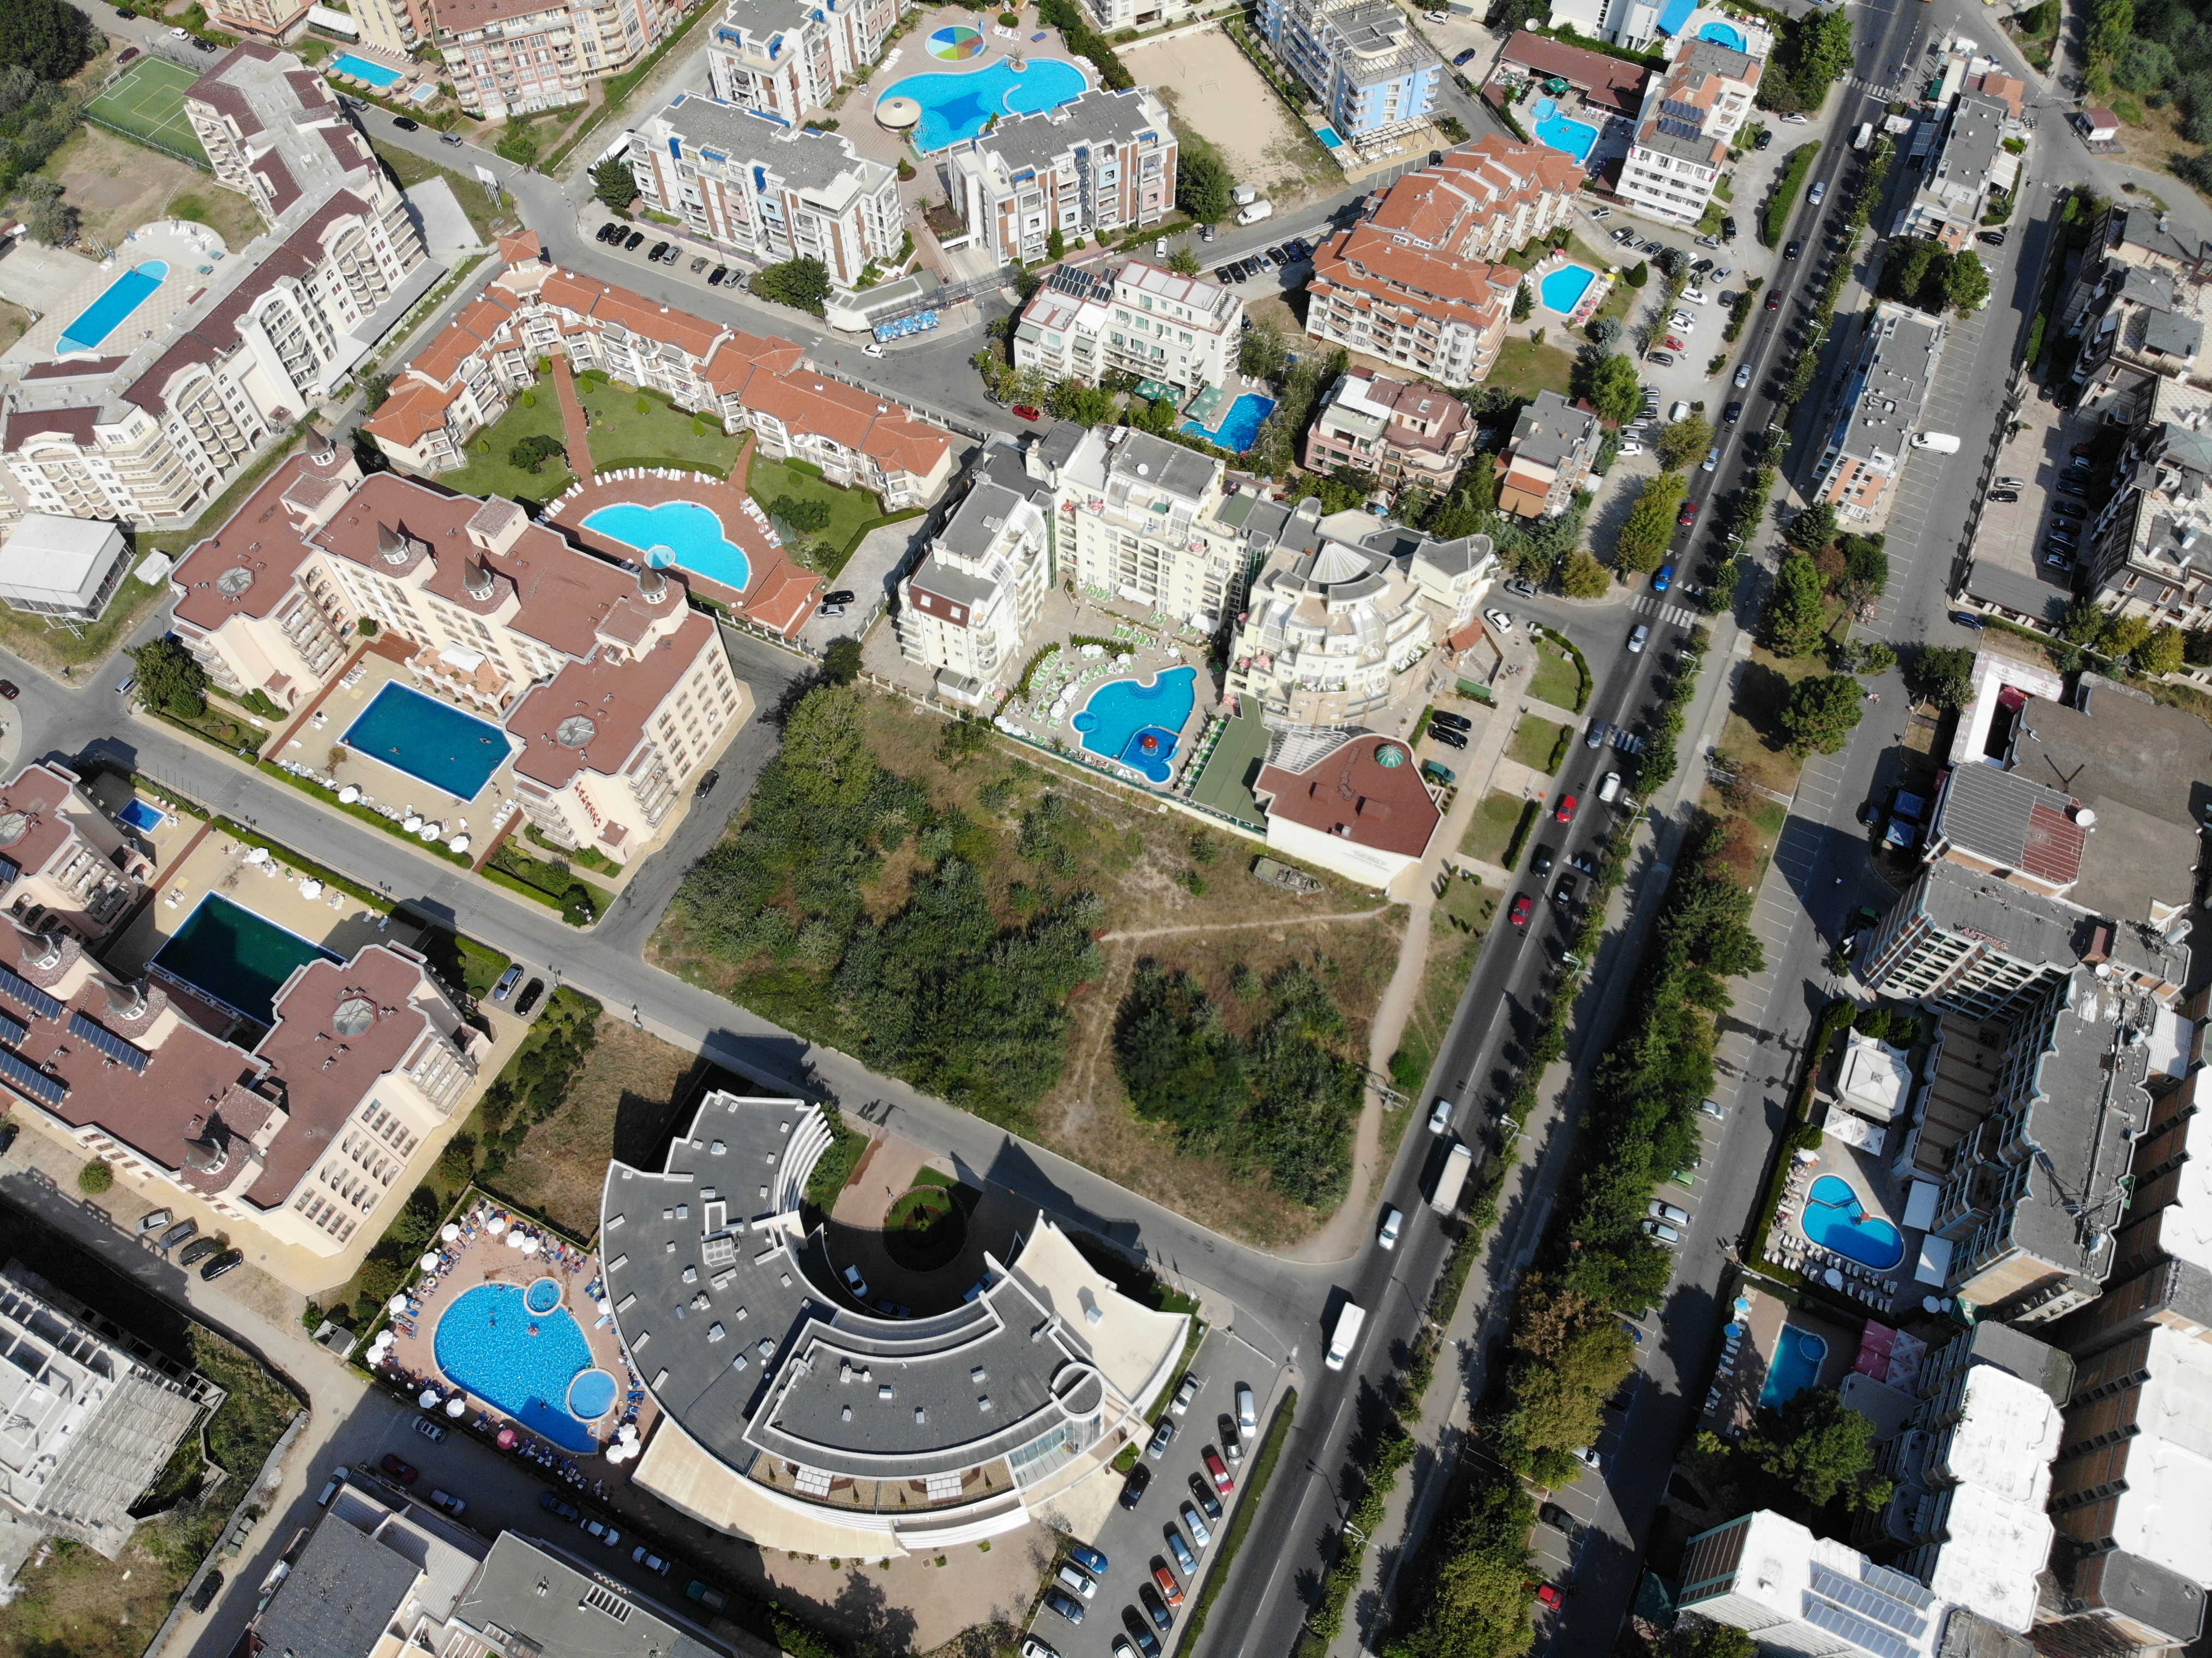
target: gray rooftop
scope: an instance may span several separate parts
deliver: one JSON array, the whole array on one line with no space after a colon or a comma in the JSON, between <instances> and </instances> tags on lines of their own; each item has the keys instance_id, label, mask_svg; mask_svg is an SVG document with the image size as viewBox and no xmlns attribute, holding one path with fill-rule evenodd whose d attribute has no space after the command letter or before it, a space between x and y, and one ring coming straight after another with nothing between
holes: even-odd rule
<instances>
[{"instance_id":1,"label":"gray rooftop","mask_svg":"<svg viewBox=\"0 0 2212 1658\"><path fill-rule=\"evenodd\" d=\"M2212 246L2176 232L2166 220L2148 206L2119 204L2112 209L2107 220L2107 246L2130 244L2184 264L2195 264L2212 254Z\"/></svg>"},{"instance_id":2,"label":"gray rooftop","mask_svg":"<svg viewBox=\"0 0 2212 1658\"><path fill-rule=\"evenodd\" d=\"M1954 1339L1970 1341L1974 1362L1995 1366L2042 1389L2056 1406L2063 1408L2072 1397L2075 1362L2063 1350L1996 1321L1978 1321L1970 1334Z\"/></svg>"},{"instance_id":3,"label":"gray rooftop","mask_svg":"<svg viewBox=\"0 0 2212 1658\"><path fill-rule=\"evenodd\" d=\"M1596 415L1580 409L1556 392L1548 388L1540 391L1534 401L1522 410L1513 428L1509 446L1514 453L1556 467L1565 465L1583 448L1595 446L1599 423Z\"/></svg>"},{"instance_id":4,"label":"gray rooftop","mask_svg":"<svg viewBox=\"0 0 2212 1658\"><path fill-rule=\"evenodd\" d=\"M2203 325L2198 319L2165 309L2153 309L2144 317L2143 347L2148 350L2180 357L2193 357L2203 345Z\"/></svg>"},{"instance_id":5,"label":"gray rooftop","mask_svg":"<svg viewBox=\"0 0 2212 1658\"><path fill-rule=\"evenodd\" d=\"M1046 465L1054 467L1064 465L1071 459L1088 428L1073 421L1058 421L1036 440L1040 455Z\"/></svg>"},{"instance_id":6,"label":"gray rooftop","mask_svg":"<svg viewBox=\"0 0 2212 1658\"><path fill-rule=\"evenodd\" d=\"M1978 191L1986 188L2001 150L2002 123L2009 117L2008 106L2001 100L1968 89L1957 94L1946 140L1929 173L1929 185L1948 185Z\"/></svg>"},{"instance_id":7,"label":"gray rooftop","mask_svg":"<svg viewBox=\"0 0 2212 1658\"><path fill-rule=\"evenodd\" d=\"M1026 497L993 481L976 482L935 538L937 545L949 553L977 562L989 556L1007 519L1024 504Z\"/></svg>"},{"instance_id":8,"label":"gray rooftop","mask_svg":"<svg viewBox=\"0 0 2212 1658\"><path fill-rule=\"evenodd\" d=\"M526 1649L501 1639L489 1643L494 1652L535 1651L550 1658L727 1658L730 1649L611 1576L592 1569L556 1546L514 1531L501 1532L453 1613L454 1619L482 1636L495 1629L529 1643Z\"/></svg>"},{"instance_id":9,"label":"gray rooftop","mask_svg":"<svg viewBox=\"0 0 2212 1658\"><path fill-rule=\"evenodd\" d=\"M1109 142L1133 145L1146 132L1158 133L1164 143L1170 139L1167 115L1149 88L1139 87L1118 92L1094 88L1053 111L1027 114L1001 120L994 131L968 142L976 154L995 156L1010 173L1054 167L1063 152Z\"/></svg>"},{"instance_id":10,"label":"gray rooftop","mask_svg":"<svg viewBox=\"0 0 2212 1658\"><path fill-rule=\"evenodd\" d=\"M1963 590L1968 597L2016 615L2030 616L2054 626L2062 620L2072 604L2071 592L1986 558L1971 562Z\"/></svg>"},{"instance_id":11,"label":"gray rooftop","mask_svg":"<svg viewBox=\"0 0 2212 1658\"><path fill-rule=\"evenodd\" d=\"M1850 361L1843 386L1838 422L1829 446L1847 456L1893 471L1900 463L1910 437L1919 427L1923 403L1946 331L1940 319L1885 301L1879 305Z\"/></svg>"},{"instance_id":12,"label":"gray rooftop","mask_svg":"<svg viewBox=\"0 0 2212 1658\"><path fill-rule=\"evenodd\" d=\"M2172 1637L2178 1646L2193 1643L2203 1625L2205 1590L2183 1575L2128 1551L2114 1549L2081 1558L2078 1548L2063 1533L2054 1540L2052 1566L2062 1582L2069 1582L2093 1605L2106 1608Z\"/></svg>"},{"instance_id":13,"label":"gray rooftop","mask_svg":"<svg viewBox=\"0 0 2212 1658\"><path fill-rule=\"evenodd\" d=\"M1943 788L1934 823L1935 835L1957 848L2008 870L2021 871L2055 887L2066 888L2079 876L2083 833L2072 821L2073 799L2069 795L1991 764L1970 762L1953 768Z\"/></svg>"},{"instance_id":14,"label":"gray rooftop","mask_svg":"<svg viewBox=\"0 0 2212 1658\"><path fill-rule=\"evenodd\" d=\"M296 1655L296 1658L368 1658L385 1637L421 1574L419 1566L340 1518L331 1515L317 1525L291 1571L254 1626L259 1650L274 1655Z\"/></svg>"},{"instance_id":15,"label":"gray rooftop","mask_svg":"<svg viewBox=\"0 0 2212 1658\"><path fill-rule=\"evenodd\" d=\"M862 191L874 186L890 173L888 167L860 156L849 142L835 133L796 129L775 118L701 93L680 92L660 113L687 145L712 149L726 161L738 167L761 165L787 187L824 191L848 179Z\"/></svg>"},{"instance_id":16,"label":"gray rooftop","mask_svg":"<svg viewBox=\"0 0 2212 1658\"><path fill-rule=\"evenodd\" d=\"M1124 438L1109 452L1106 467L1110 478L1128 480L1133 485L1150 486L1194 502L1205 494L1218 470L1218 463L1158 436L1127 428Z\"/></svg>"},{"instance_id":17,"label":"gray rooftop","mask_svg":"<svg viewBox=\"0 0 2212 1658\"><path fill-rule=\"evenodd\" d=\"M2090 919L2070 904L2037 894L1999 878L1943 860L1924 865L1920 904L1931 921L1948 931L1972 933L2015 960L2065 968L2078 961L2088 941Z\"/></svg>"},{"instance_id":18,"label":"gray rooftop","mask_svg":"<svg viewBox=\"0 0 2212 1658\"><path fill-rule=\"evenodd\" d=\"M1337 38L1342 55L1362 55L1341 64L1346 79L1354 86L1365 87L1401 78L1442 62L1411 30L1403 12L1389 0L1357 0L1357 3L1326 13L1322 21Z\"/></svg>"}]
</instances>

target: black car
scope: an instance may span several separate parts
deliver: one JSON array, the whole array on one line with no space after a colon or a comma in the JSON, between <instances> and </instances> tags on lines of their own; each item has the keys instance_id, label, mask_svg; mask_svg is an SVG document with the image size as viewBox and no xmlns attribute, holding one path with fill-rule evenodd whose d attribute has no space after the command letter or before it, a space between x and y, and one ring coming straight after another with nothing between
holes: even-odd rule
<instances>
[{"instance_id":1,"label":"black car","mask_svg":"<svg viewBox=\"0 0 2212 1658\"><path fill-rule=\"evenodd\" d=\"M2020 498L2018 492L2014 490L2003 489L1996 489L1990 490L1988 497L1991 501L2007 503L2018 501Z\"/></svg>"},{"instance_id":2,"label":"black car","mask_svg":"<svg viewBox=\"0 0 2212 1658\"><path fill-rule=\"evenodd\" d=\"M1151 1469L1141 1461L1128 1472L1119 1501L1124 1510L1133 1510L1138 1505L1149 1485L1152 1476Z\"/></svg>"},{"instance_id":3,"label":"black car","mask_svg":"<svg viewBox=\"0 0 2212 1658\"><path fill-rule=\"evenodd\" d=\"M1162 1649L1157 1638L1134 1607L1125 1607L1123 1614L1124 1624L1144 1658L1161 1658Z\"/></svg>"},{"instance_id":4,"label":"black car","mask_svg":"<svg viewBox=\"0 0 2212 1658\"><path fill-rule=\"evenodd\" d=\"M711 793L719 781L719 769L710 769L700 777L695 793L700 798L703 798Z\"/></svg>"},{"instance_id":5,"label":"black car","mask_svg":"<svg viewBox=\"0 0 2212 1658\"><path fill-rule=\"evenodd\" d=\"M1784 251L1786 260L1796 261L1801 257L1802 244L1799 240L1792 240L1787 245Z\"/></svg>"},{"instance_id":6,"label":"black car","mask_svg":"<svg viewBox=\"0 0 2212 1658\"><path fill-rule=\"evenodd\" d=\"M393 124L397 129L404 131L420 131L420 124L409 117L396 117Z\"/></svg>"},{"instance_id":7,"label":"black car","mask_svg":"<svg viewBox=\"0 0 2212 1658\"><path fill-rule=\"evenodd\" d=\"M533 978L525 988L515 1002L514 1010L518 1016L526 1016L531 1012L544 993L545 987L543 979Z\"/></svg>"},{"instance_id":8,"label":"black car","mask_svg":"<svg viewBox=\"0 0 2212 1658\"><path fill-rule=\"evenodd\" d=\"M1194 1499L1210 1521L1221 1519L1222 1509L1212 1484L1194 1473L1189 1478L1189 1484Z\"/></svg>"},{"instance_id":9,"label":"black car","mask_svg":"<svg viewBox=\"0 0 2212 1658\"><path fill-rule=\"evenodd\" d=\"M659 262L669 250L670 245L666 240L661 240L655 243L647 256L650 262Z\"/></svg>"},{"instance_id":10,"label":"black car","mask_svg":"<svg viewBox=\"0 0 2212 1658\"><path fill-rule=\"evenodd\" d=\"M1722 224L1722 236L1724 240L1733 240L1738 234L1736 222L1732 216L1724 216Z\"/></svg>"},{"instance_id":11,"label":"black car","mask_svg":"<svg viewBox=\"0 0 2212 1658\"><path fill-rule=\"evenodd\" d=\"M1553 894L1553 902L1562 909L1570 908L1578 902L1580 892L1579 880L1572 872L1564 872L1560 877Z\"/></svg>"},{"instance_id":12,"label":"black car","mask_svg":"<svg viewBox=\"0 0 2212 1658\"><path fill-rule=\"evenodd\" d=\"M731 273L727 265L717 265L708 276L708 286L720 286L727 281Z\"/></svg>"},{"instance_id":13,"label":"black car","mask_svg":"<svg viewBox=\"0 0 2212 1658\"><path fill-rule=\"evenodd\" d=\"M201 1276L204 1281L212 1281L234 1269L244 1262L242 1252L234 1248L226 1250L211 1259L201 1270Z\"/></svg>"},{"instance_id":14,"label":"black car","mask_svg":"<svg viewBox=\"0 0 2212 1658\"><path fill-rule=\"evenodd\" d=\"M3 1156L12 1146L20 1133L20 1126L11 1122L0 1127L0 1156Z\"/></svg>"},{"instance_id":15,"label":"black car","mask_svg":"<svg viewBox=\"0 0 2212 1658\"><path fill-rule=\"evenodd\" d=\"M849 604L854 602L856 596L854 591L840 589L825 594L823 603L832 604Z\"/></svg>"},{"instance_id":16,"label":"black car","mask_svg":"<svg viewBox=\"0 0 2212 1658\"><path fill-rule=\"evenodd\" d=\"M119 6L115 9L117 17L125 20L134 20L138 16L138 13L131 8L125 6Z\"/></svg>"},{"instance_id":17,"label":"black car","mask_svg":"<svg viewBox=\"0 0 2212 1658\"><path fill-rule=\"evenodd\" d=\"M2063 476L2054 483L2053 488L2061 494L2080 497L2086 499L2087 495L2086 484L2072 477Z\"/></svg>"},{"instance_id":18,"label":"black car","mask_svg":"<svg viewBox=\"0 0 2212 1658\"><path fill-rule=\"evenodd\" d=\"M1144 1611L1162 1635L1171 1632L1174 1618L1157 1589L1148 1580L1139 1584L1139 1597Z\"/></svg>"},{"instance_id":19,"label":"black car","mask_svg":"<svg viewBox=\"0 0 2212 1658\"><path fill-rule=\"evenodd\" d=\"M1539 1517L1541 1523L1560 1532L1568 1539L1571 1548L1588 1530L1586 1523L1577 1520L1554 1503L1546 1503L1540 1506Z\"/></svg>"},{"instance_id":20,"label":"black car","mask_svg":"<svg viewBox=\"0 0 2212 1658\"><path fill-rule=\"evenodd\" d=\"M1763 129L1757 137L1753 146L1755 150L1763 151L1770 147L1773 140L1773 134L1771 131Z\"/></svg>"},{"instance_id":21,"label":"black car","mask_svg":"<svg viewBox=\"0 0 2212 1658\"><path fill-rule=\"evenodd\" d=\"M541 1509L568 1523L576 1523L581 1520L580 1512L575 1506L552 1492L547 1491L540 1494L538 1503Z\"/></svg>"},{"instance_id":22,"label":"black car","mask_svg":"<svg viewBox=\"0 0 2212 1658\"><path fill-rule=\"evenodd\" d=\"M644 242L643 232L633 230L625 238L622 245L625 251L634 252Z\"/></svg>"},{"instance_id":23,"label":"black car","mask_svg":"<svg viewBox=\"0 0 2212 1658\"><path fill-rule=\"evenodd\" d=\"M1433 723L1428 734L1431 739L1449 748L1463 750L1469 745L1465 733L1446 727L1436 726Z\"/></svg>"},{"instance_id":24,"label":"black car","mask_svg":"<svg viewBox=\"0 0 2212 1658\"><path fill-rule=\"evenodd\" d=\"M1440 726L1462 732L1472 731L1472 721L1466 717L1452 712L1443 710L1436 710L1431 713L1431 727Z\"/></svg>"},{"instance_id":25,"label":"black car","mask_svg":"<svg viewBox=\"0 0 2212 1658\"><path fill-rule=\"evenodd\" d=\"M1540 846L1534 849L1531 858L1530 867L1532 872L1538 876L1545 875L1553 867L1554 853L1551 847Z\"/></svg>"},{"instance_id":26,"label":"black car","mask_svg":"<svg viewBox=\"0 0 2212 1658\"><path fill-rule=\"evenodd\" d=\"M197 1613L205 1612L226 1582L225 1574L220 1570L211 1570L204 1577L192 1595L191 1603L192 1611Z\"/></svg>"},{"instance_id":27,"label":"black car","mask_svg":"<svg viewBox=\"0 0 2212 1658\"><path fill-rule=\"evenodd\" d=\"M2006 233L2002 228L1979 232L1978 240L1984 243L1994 246L2004 246L2006 240Z\"/></svg>"},{"instance_id":28,"label":"black car","mask_svg":"<svg viewBox=\"0 0 2212 1658\"><path fill-rule=\"evenodd\" d=\"M616 222L610 221L601 226L596 234L595 240L602 244L610 243L619 232L619 227Z\"/></svg>"},{"instance_id":29,"label":"black car","mask_svg":"<svg viewBox=\"0 0 2212 1658\"><path fill-rule=\"evenodd\" d=\"M1729 423L1735 423L1740 420L1744 408L1743 400L1739 399L1729 402L1724 412L1724 421Z\"/></svg>"},{"instance_id":30,"label":"black car","mask_svg":"<svg viewBox=\"0 0 2212 1658\"><path fill-rule=\"evenodd\" d=\"M1213 274L1219 283L1225 285L1229 284L1236 279L1231 266L1224 265L1215 269Z\"/></svg>"},{"instance_id":31,"label":"black car","mask_svg":"<svg viewBox=\"0 0 2212 1658\"><path fill-rule=\"evenodd\" d=\"M192 1266L221 1248L221 1243L215 1238L204 1236L195 1240L185 1247L177 1258L179 1264L185 1266Z\"/></svg>"}]
</instances>

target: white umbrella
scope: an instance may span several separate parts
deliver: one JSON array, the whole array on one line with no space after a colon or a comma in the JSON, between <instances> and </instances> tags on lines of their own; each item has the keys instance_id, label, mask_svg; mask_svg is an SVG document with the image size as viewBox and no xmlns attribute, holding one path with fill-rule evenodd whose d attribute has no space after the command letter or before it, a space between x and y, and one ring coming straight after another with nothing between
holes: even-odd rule
<instances>
[{"instance_id":1,"label":"white umbrella","mask_svg":"<svg viewBox=\"0 0 2212 1658\"><path fill-rule=\"evenodd\" d=\"M426 1272L434 1272L440 1265L440 1256L434 1253L425 1253L418 1264L419 1269Z\"/></svg>"},{"instance_id":2,"label":"white umbrella","mask_svg":"<svg viewBox=\"0 0 2212 1658\"><path fill-rule=\"evenodd\" d=\"M388 1311L395 1315L404 1313L407 1305L406 1297L395 1295L388 1303Z\"/></svg>"},{"instance_id":3,"label":"white umbrella","mask_svg":"<svg viewBox=\"0 0 2212 1658\"><path fill-rule=\"evenodd\" d=\"M512 1232L507 1235L507 1247L519 1249L525 1247L525 1240L520 1232Z\"/></svg>"},{"instance_id":4,"label":"white umbrella","mask_svg":"<svg viewBox=\"0 0 2212 1658\"><path fill-rule=\"evenodd\" d=\"M450 1417L458 1418L465 1415L467 1408L467 1400L461 1395L458 1394L446 1403L446 1412Z\"/></svg>"},{"instance_id":5,"label":"white umbrella","mask_svg":"<svg viewBox=\"0 0 2212 1658\"><path fill-rule=\"evenodd\" d=\"M324 884L320 880L310 878L302 882L300 888L301 894L304 898L312 899L319 896L324 890Z\"/></svg>"},{"instance_id":6,"label":"white umbrella","mask_svg":"<svg viewBox=\"0 0 2212 1658\"><path fill-rule=\"evenodd\" d=\"M361 799L361 790L356 786L349 784L340 789L337 797L341 804L354 804Z\"/></svg>"},{"instance_id":7,"label":"white umbrella","mask_svg":"<svg viewBox=\"0 0 2212 1658\"><path fill-rule=\"evenodd\" d=\"M418 1406L426 1410L433 1408L440 1402L441 1396L434 1388L426 1388L418 1398Z\"/></svg>"},{"instance_id":8,"label":"white umbrella","mask_svg":"<svg viewBox=\"0 0 2212 1658\"><path fill-rule=\"evenodd\" d=\"M461 1228L456 1224L448 1222L441 1228L440 1236L443 1241L449 1242L458 1240L461 1235Z\"/></svg>"},{"instance_id":9,"label":"white umbrella","mask_svg":"<svg viewBox=\"0 0 2212 1658\"><path fill-rule=\"evenodd\" d=\"M464 833L452 837L448 842L449 849L458 853L465 853L469 850L471 844L471 837Z\"/></svg>"},{"instance_id":10,"label":"white umbrella","mask_svg":"<svg viewBox=\"0 0 2212 1658\"><path fill-rule=\"evenodd\" d=\"M423 821L419 815L410 812L403 818L403 829L408 832L412 833L419 829Z\"/></svg>"},{"instance_id":11,"label":"white umbrella","mask_svg":"<svg viewBox=\"0 0 2212 1658\"><path fill-rule=\"evenodd\" d=\"M495 1215L487 1222L487 1230L495 1235L503 1232L507 1229L508 1222L505 1217Z\"/></svg>"},{"instance_id":12,"label":"white umbrella","mask_svg":"<svg viewBox=\"0 0 2212 1658\"><path fill-rule=\"evenodd\" d=\"M533 1254L539 1249L540 1240L534 1236L523 1239L521 1245L522 1251L526 1255Z\"/></svg>"}]
</instances>

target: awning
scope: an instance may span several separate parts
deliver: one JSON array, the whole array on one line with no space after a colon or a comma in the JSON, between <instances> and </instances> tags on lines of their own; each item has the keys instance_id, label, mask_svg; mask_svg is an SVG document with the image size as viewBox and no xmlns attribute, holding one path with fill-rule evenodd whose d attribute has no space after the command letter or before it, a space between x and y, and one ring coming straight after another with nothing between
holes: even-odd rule
<instances>
[{"instance_id":1,"label":"awning","mask_svg":"<svg viewBox=\"0 0 2212 1658\"><path fill-rule=\"evenodd\" d=\"M1210 424L1211 417L1220 406L1225 397L1223 388L1210 385L1202 387L1187 411L1188 416L1201 424Z\"/></svg>"},{"instance_id":2,"label":"awning","mask_svg":"<svg viewBox=\"0 0 2212 1658\"><path fill-rule=\"evenodd\" d=\"M1135 389L1135 395L1151 400L1165 400L1180 403L1180 392L1176 387L1153 379L1147 378L1140 381Z\"/></svg>"},{"instance_id":3,"label":"awning","mask_svg":"<svg viewBox=\"0 0 2212 1658\"><path fill-rule=\"evenodd\" d=\"M1923 1231L1932 1224L1936 1213L1941 1188L1937 1183L1930 1181L1916 1179L1909 1182L1903 1220L1904 1227Z\"/></svg>"},{"instance_id":4,"label":"awning","mask_svg":"<svg viewBox=\"0 0 2212 1658\"><path fill-rule=\"evenodd\" d=\"M1931 1236L1924 1239L1915 1275L1915 1280L1941 1287L1947 1283L1954 1246L1950 1240Z\"/></svg>"}]
</instances>

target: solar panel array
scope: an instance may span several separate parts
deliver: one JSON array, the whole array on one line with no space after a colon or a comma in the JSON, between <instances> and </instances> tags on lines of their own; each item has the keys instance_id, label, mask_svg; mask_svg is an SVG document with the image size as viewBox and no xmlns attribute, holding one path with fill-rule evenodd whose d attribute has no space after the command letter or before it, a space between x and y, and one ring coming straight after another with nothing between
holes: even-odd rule
<instances>
[{"instance_id":1,"label":"solar panel array","mask_svg":"<svg viewBox=\"0 0 2212 1658\"><path fill-rule=\"evenodd\" d=\"M1691 142L1696 142L1704 137L1701 125L1663 114L1656 121L1657 131L1668 136Z\"/></svg>"},{"instance_id":2,"label":"solar panel array","mask_svg":"<svg viewBox=\"0 0 2212 1658\"><path fill-rule=\"evenodd\" d=\"M73 1035L94 1046L110 1059L128 1066L135 1072L143 1073L149 1061L148 1054L89 1018L82 1011L72 1011L69 1028Z\"/></svg>"},{"instance_id":3,"label":"solar panel array","mask_svg":"<svg viewBox=\"0 0 2212 1658\"><path fill-rule=\"evenodd\" d=\"M1875 1658L1916 1658L1916 1649L1911 1643L1827 1601L1808 1596L1805 1620L1855 1645Z\"/></svg>"},{"instance_id":4,"label":"solar panel array","mask_svg":"<svg viewBox=\"0 0 2212 1658\"><path fill-rule=\"evenodd\" d=\"M1811 1567L1811 1592L1915 1642L1925 1635L1929 1620L1923 1610L1880 1588L1864 1582L1817 1563Z\"/></svg>"},{"instance_id":5,"label":"solar panel array","mask_svg":"<svg viewBox=\"0 0 2212 1658\"><path fill-rule=\"evenodd\" d=\"M28 1035L28 1026L0 1011L0 1039L13 1046L20 1046Z\"/></svg>"},{"instance_id":6,"label":"solar panel array","mask_svg":"<svg viewBox=\"0 0 2212 1658\"><path fill-rule=\"evenodd\" d=\"M1875 1588L1910 1606L1924 1611L1933 1607L1936 1596L1927 1586L1906 1574L1887 1566L1869 1563L1863 1572L1863 1580Z\"/></svg>"},{"instance_id":7,"label":"solar panel array","mask_svg":"<svg viewBox=\"0 0 2212 1658\"><path fill-rule=\"evenodd\" d=\"M0 965L0 994L4 994L37 1016L57 1019L64 1009L62 1003L11 969Z\"/></svg>"},{"instance_id":8,"label":"solar panel array","mask_svg":"<svg viewBox=\"0 0 2212 1658\"><path fill-rule=\"evenodd\" d=\"M67 1084L41 1072L13 1052L0 1049L0 1080L31 1098L51 1107L58 1107L67 1095Z\"/></svg>"}]
</instances>

